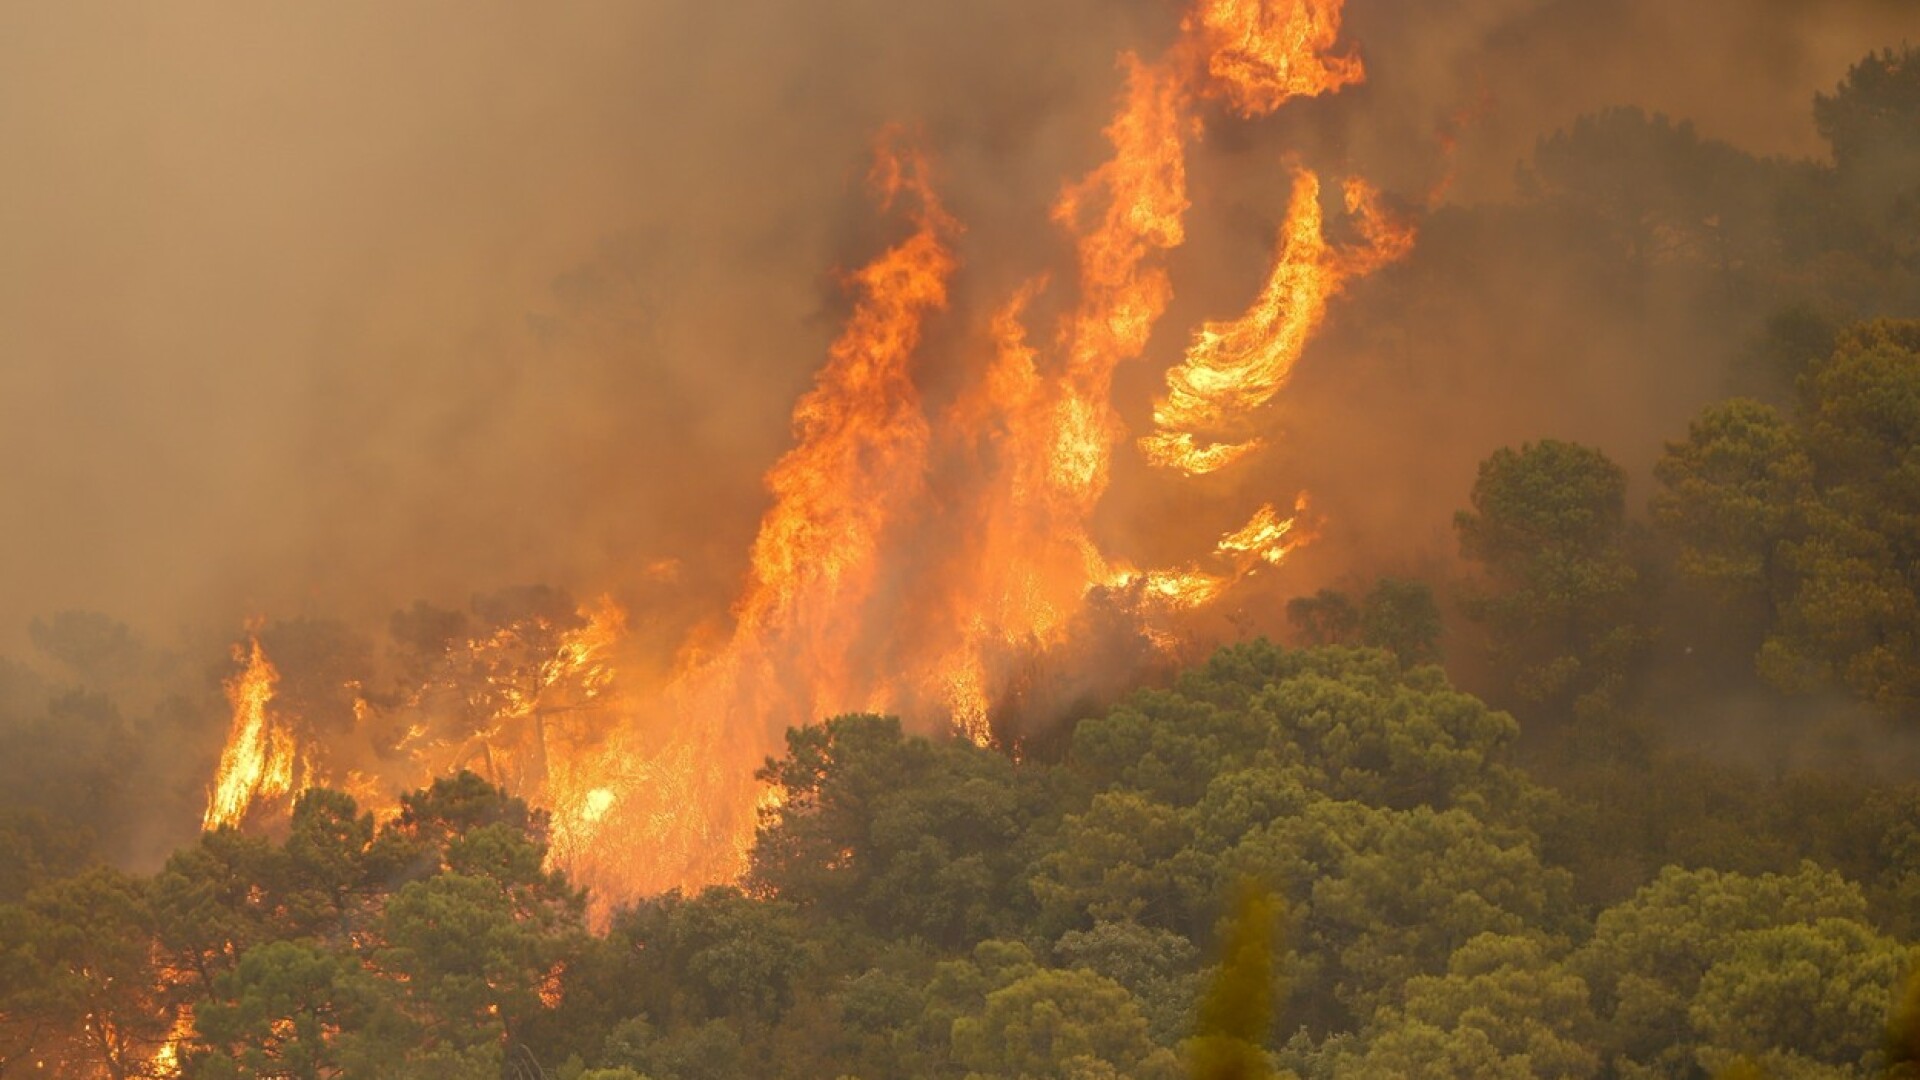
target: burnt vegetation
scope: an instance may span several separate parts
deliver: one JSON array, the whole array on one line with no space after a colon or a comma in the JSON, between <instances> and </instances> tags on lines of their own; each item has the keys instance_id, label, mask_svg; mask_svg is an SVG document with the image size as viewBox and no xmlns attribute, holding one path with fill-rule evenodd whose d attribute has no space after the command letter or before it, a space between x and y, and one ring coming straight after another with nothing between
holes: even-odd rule
<instances>
[{"instance_id":1,"label":"burnt vegetation","mask_svg":"<svg viewBox=\"0 0 1920 1080\"><path fill-rule=\"evenodd\" d=\"M30 628L37 657L0 663L0 1077L491 1077L535 1061L557 1080L732 1080L738 1077L1910 1077L1920 1054L1920 50L1876 52L1812 106L1831 161L1760 159L1673 119L1620 108L1579 119L1540 142L1513 203L1436 211L1407 265L1359 300L1408 314L1336 329L1442 338L1498 300L1457 301L1480 280L1469 268L1524 269L1543 244L1557 275L1538 288L1579 291L1582 317L1684 327L1674 355L1722 388L1655 450L1590 445L1550 429L1534 439L1484 448L1476 479L1449 527L1459 561L1424 579L1387 567L1291 601L1286 644L1254 640L1107 705L1081 700L988 749L875 715L841 715L792 732L760 776L780 797L764 813L738 885L640 899L590 921L588 899L547 858L550 824L509 777L451 774L405 796L379 821L347 793L314 788L278 829L196 831L224 731L220 681L233 672L215 651L154 648L98 615L46 616ZM308 724L352 731L354 692L381 703L384 670L454 701L422 715L465 715L461 688L501 684L441 667L445 644L531 626L548 635L579 622L572 601L552 589L479 597L466 613L417 605L391 618L391 657L341 624L295 619L260 630ZM446 738L458 763L485 773L488 749ZM369 756L426 736L398 729L368 735ZM522 669L537 670L544 640L528 629Z\"/></svg>"}]
</instances>

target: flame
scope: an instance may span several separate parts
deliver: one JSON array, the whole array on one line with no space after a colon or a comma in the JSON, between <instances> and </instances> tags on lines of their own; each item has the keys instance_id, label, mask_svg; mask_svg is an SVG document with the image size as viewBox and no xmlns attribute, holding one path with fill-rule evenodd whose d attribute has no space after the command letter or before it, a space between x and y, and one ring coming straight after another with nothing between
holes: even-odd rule
<instances>
[{"instance_id":1,"label":"flame","mask_svg":"<svg viewBox=\"0 0 1920 1080\"><path fill-rule=\"evenodd\" d=\"M1220 554L1244 556L1247 565L1259 561L1278 566L1304 538L1297 534L1295 518L1281 518L1270 504L1260 508L1245 526L1224 536L1215 547ZM1306 510L1306 497L1304 493L1296 503L1296 513Z\"/></svg>"},{"instance_id":2,"label":"flame","mask_svg":"<svg viewBox=\"0 0 1920 1080\"><path fill-rule=\"evenodd\" d=\"M1203 0L1188 17L1186 29L1197 37L1204 52L1211 93L1225 97L1242 116L1251 117L1268 114L1293 98L1328 94L1365 80L1364 66L1357 56L1332 54L1339 40L1344 0Z\"/></svg>"},{"instance_id":3,"label":"flame","mask_svg":"<svg viewBox=\"0 0 1920 1080\"><path fill-rule=\"evenodd\" d=\"M912 233L849 278L858 299L815 384L794 409L796 443L767 476L773 499L752 548L749 584L737 607L735 634L717 654L684 672L638 711L651 719L634 730L667 733L665 740L621 739L584 772L597 785L582 809L556 818L557 852L588 879L616 882L619 892L646 891L730 879L744 870L760 798L749 773L757 757L771 750L770 735L836 711L885 707L885 691L854 660L863 653L864 612L875 596L881 562L900 523L924 498L930 428L911 369L926 317L946 306L947 282L958 264L950 245L959 225L947 214L928 179L926 162L887 133L872 178L883 207L910 201Z\"/></svg>"},{"instance_id":4,"label":"flame","mask_svg":"<svg viewBox=\"0 0 1920 1080\"><path fill-rule=\"evenodd\" d=\"M262 801L298 794L319 781L348 792L364 807L384 818L397 810L397 795L453 768L477 765L495 781L509 782L539 803L562 805L581 797L565 786L566 773L549 769L549 751L565 749L547 729L547 718L583 709L609 690L617 675L611 656L626 634L626 613L608 597L580 610L581 626L555 634L551 651L525 670L511 659L530 635L555 629L546 625L504 627L479 638L451 644L440 668L408 696L406 708L425 714L435 694L454 693L464 705L481 711L456 737L441 733L430 715L407 725L398 745L409 752L403 766L388 762L378 775L353 766L324 770L320 748L298 731L301 718L287 714L274 697L280 677L256 634L234 652L247 666L225 685L234 716L202 827L239 826ZM356 683L350 685L354 730L361 731L377 725L380 711ZM466 679L455 673L479 672Z\"/></svg>"},{"instance_id":5,"label":"flame","mask_svg":"<svg viewBox=\"0 0 1920 1080\"><path fill-rule=\"evenodd\" d=\"M153 1056L144 1075L153 1077L168 1078L180 1076L183 1064L181 1050L193 1033L194 1027L193 1009L191 1005L180 1005L177 1010L165 1040Z\"/></svg>"},{"instance_id":6,"label":"flame","mask_svg":"<svg viewBox=\"0 0 1920 1080\"><path fill-rule=\"evenodd\" d=\"M245 669L224 684L233 715L229 737L223 749L214 786L203 819L204 829L237 825L245 818L248 808L256 799L291 793L295 786L300 754L291 731L276 721L269 709L279 677L255 634L246 650L235 648L235 660L245 660Z\"/></svg>"},{"instance_id":7,"label":"flame","mask_svg":"<svg viewBox=\"0 0 1920 1080\"><path fill-rule=\"evenodd\" d=\"M1361 180L1350 180L1345 187L1346 205L1365 241L1361 247L1334 249L1324 238L1318 176L1302 169L1296 172L1290 207L1279 234L1277 258L1264 288L1248 312L1231 322L1208 322L1197 332L1183 362L1167 374L1168 393L1154 406L1155 431L1140 440L1141 450L1150 463L1195 475L1214 472L1246 457L1261 446L1259 438L1199 445L1196 433L1230 431L1283 389L1307 344L1324 319L1331 299L1350 281L1405 256L1414 242L1410 228L1393 222L1379 207L1377 193Z\"/></svg>"},{"instance_id":8,"label":"flame","mask_svg":"<svg viewBox=\"0 0 1920 1080\"><path fill-rule=\"evenodd\" d=\"M813 385L793 409L794 444L766 475L768 498L731 623L653 685L640 685L625 661L625 613L609 599L583 610L569 631L538 621L493 628L453 645L419 686L385 698L356 691L353 728L407 763L376 772L386 800L452 768L475 766L550 812L550 857L606 905L646 892L733 879L745 869L756 826L780 810L780 795L751 778L786 729L844 711L883 710L941 718L981 745L995 740L995 709L1017 693L1024 665L1067 643L1078 620L1113 609L1152 646L1177 649L1182 616L1217 602L1243 578L1280 563L1309 538L1303 496L1291 517L1266 504L1186 565L1140 568L1103 548L1091 524L1129 434L1112 399L1117 370L1145 355L1175 292L1164 257L1185 242L1189 152L1213 110L1259 117L1293 98L1333 92L1364 78L1360 59L1340 46L1340 0L1194 0L1177 41L1156 59L1124 54L1107 158L1060 189L1050 213L1072 258L1044 324L1036 313L1055 278L1035 273L990 315L983 346L938 354L962 365L934 403L922 398L921 345L948 304L962 228L937 195L928 162L898 131L884 132L870 180L882 210L900 215L903 236L846 278L851 310ZM1277 395L1344 284L1406 254L1413 236L1361 181L1346 184L1347 218L1360 242L1339 247L1325 239L1318 177L1299 169L1271 274L1251 308L1237 320L1205 323L1169 380L1142 446L1151 461L1192 474L1214 471L1259 450L1256 413ZM280 791L294 786L292 726L274 726L271 671L255 642L259 689L232 693L236 718L227 758L259 760L210 823L242 816L272 761ZM672 582L678 562L636 560L643 581Z\"/></svg>"},{"instance_id":9,"label":"flame","mask_svg":"<svg viewBox=\"0 0 1920 1080\"><path fill-rule=\"evenodd\" d=\"M891 525L923 492L929 429L910 367L926 313L946 306L946 283L956 264L948 242L957 228L929 186L924 161L883 148L874 178L884 208L904 193L917 200L914 233L852 277L861 298L812 390L800 400L793 416L798 445L777 463L766 480L775 500L753 544L751 584L737 611L743 643L776 636L813 653L817 668L835 667L829 653L847 647L853 627L847 610L860 606L871 587L870 573ZM859 697L842 686L818 688L844 708Z\"/></svg>"}]
</instances>

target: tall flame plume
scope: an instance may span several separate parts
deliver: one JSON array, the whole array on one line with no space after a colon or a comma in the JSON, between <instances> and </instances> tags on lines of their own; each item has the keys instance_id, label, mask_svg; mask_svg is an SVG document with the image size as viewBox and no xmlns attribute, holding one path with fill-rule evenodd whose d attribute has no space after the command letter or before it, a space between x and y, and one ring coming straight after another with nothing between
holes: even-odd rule
<instances>
[{"instance_id":1,"label":"tall flame plume","mask_svg":"<svg viewBox=\"0 0 1920 1080\"><path fill-rule=\"evenodd\" d=\"M1050 208L1070 253L1064 273L1035 273L994 311L979 345L941 351L975 361L936 401L926 396L924 343L963 335L947 310L962 227L940 200L931 161L899 130L882 134L871 179L878 206L897 220L898 239L846 279L851 309L813 385L793 409L794 445L766 475L769 498L726 638L655 681L638 677L622 610L611 601L447 641L444 656L400 692L354 696L354 731L386 732L385 771L371 778L313 739L274 697L275 672L255 636L229 689L235 721L206 817L208 827L244 821L252 807L314 780L346 785L379 809L405 788L453 767L478 767L551 812L552 858L606 900L735 878L744 870L758 818L778 805L751 776L785 729L843 711L887 710L944 723L983 745L1002 737L995 718L1035 659L1065 646L1087 618L1120 618L1149 649L1173 649L1184 615L1220 601L1243 577L1280 564L1311 536L1300 495L1291 514L1261 504L1186 565L1138 568L1104 548L1092 524L1122 448L1136 444L1147 462L1190 476L1227 470L1262 448L1260 413L1279 395L1340 291L1410 251L1414 234L1363 180L1345 183L1345 214L1358 241L1334 245L1326 236L1320 177L1297 167L1271 270L1251 307L1238 317L1203 324L1153 407L1153 427L1133 444L1113 400L1116 371L1148 354L1175 292L1165 256L1186 242L1189 152L1214 116L1262 117L1294 99L1332 93L1365 78L1357 53L1341 44L1340 0L1194 0L1176 41L1158 57L1120 56L1123 89L1106 132L1110 156L1059 191Z\"/></svg>"}]
</instances>

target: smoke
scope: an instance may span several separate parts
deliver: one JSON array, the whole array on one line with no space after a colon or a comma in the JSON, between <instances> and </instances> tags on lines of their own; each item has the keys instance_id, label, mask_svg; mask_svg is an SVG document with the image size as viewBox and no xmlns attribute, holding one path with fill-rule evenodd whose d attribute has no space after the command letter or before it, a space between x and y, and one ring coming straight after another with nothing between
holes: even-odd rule
<instances>
[{"instance_id":1,"label":"smoke","mask_svg":"<svg viewBox=\"0 0 1920 1080\"><path fill-rule=\"evenodd\" d=\"M1920 10L1896 1L1735 0L1679 5L1643 0L1454 0L1418 5L1353 2L1347 6L1349 36L1363 44L1369 81L1343 94L1292 106L1269 123L1236 129L1208 144L1193 187L1214 194L1196 208L1191 240L1175 270L1207 283L1184 294L1166 323L1173 329L1236 311L1254 285L1287 190L1273 163L1286 160L1374 181L1420 218L1420 239L1409 261L1352 285L1272 412L1275 451L1252 465L1236 487L1240 497L1303 486L1314 493L1326 536L1289 565L1286 593L1362 576L1417 572L1433 580L1455 550L1450 516L1464 504L1478 463L1493 448L1551 436L1594 443L1628 467L1641 501L1650 463L1703 404L1740 390L1737 355L1761 334L1768 314L1802 298L1657 257L1633 260L1590 219L1537 197L1536 148L1588 115L1623 106L1690 124L1701 141L1761 170L1828 155L1813 126L1811 102L1868 51L1920 35ZM1166 537L1166 488L1148 477L1118 482L1108 517L1133 537ZM1686 200L1680 179L1628 158L1607 178L1654 207ZM1124 393L1145 396L1159 373L1138 371Z\"/></svg>"},{"instance_id":2,"label":"smoke","mask_svg":"<svg viewBox=\"0 0 1920 1080\"><path fill-rule=\"evenodd\" d=\"M789 417L850 306L843 279L891 237L857 189L875 130L904 122L934 158L935 184L965 227L955 296L917 372L935 405L952 398L993 314L1028 273L1072 259L1046 209L1062 183L1099 162L1125 49L1153 55L1173 36L1180 5L1162 0L884 4L869 0L568 7L494 0L477 4L270 6L199 3L138 10L82 3L0 12L0 454L9 528L0 531L0 654L26 655L30 617L71 609L103 610L185 653L201 683L247 616L318 617L370 629L417 598L460 611L472 595L527 581L620 598L663 672L678 648L721 640L767 498L761 477L792 441ZM1371 180L1422 228L1411 260L1351 286L1271 413L1273 451L1230 475L1177 483L1124 450L1093 528L1114 552L1149 567L1189 560L1259 504L1313 491L1324 537L1264 581L1276 597L1354 572L1435 565L1480 458L1500 443L1551 435L1594 441L1637 470L1726 382L1728 328L1689 280L1627 279L1580 221L1529 209L1519 178L1538 141L1602 106L1631 105L1695 120L1701 134L1759 154L1820 155L1808 104L1862 54L1920 29L1902 0L1434 0L1349 0L1346 35L1365 57L1369 82L1252 124L1214 125L1194 158L1188 242L1169 261L1178 295L1142 361L1120 370L1115 405L1136 434L1192 326L1238 315L1260 285L1291 187L1288 162ZM1018 711L1108 688L1061 658L1060 687L1035 685ZM1276 629L1280 607L1252 591L1236 629Z\"/></svg>"},{"instance_id":3,"label":"smoke","mask_svg":"<svg viewBox=\"0 0 1920 1080\"><path fill-rule=\"evenodd\" d=\"M866 257L867 209L855 185L875 127L905 119L956 150L946 165L991 205L1066 169L1068 148L1042 136L1060 113L1105 105L1115 49L1143 28L1101 5L990 3L940 11L845 1L821 5L630 5L587 12L511 3L415 8L354 4L271 11L208 3L139 14L86 5L0 15L0 130L10 163L0 170L0 394L10 528L0 543L8 651L17 651L28 615L71 607L106 609L152 632L264 610L376 616L416 595L458 601L474 588L534 579L601 588L664 558L683 560L685 588L730 596L763 501L758 476L788 442L787 410L819 361L842 304L833 273Z\"/></svg>"},{"instance_id":4,"label":"smoke","mask_svg":"<svg viewBox=\"0 0 1920 1080\"><path fill-rule=\"evenodd\" d=\"M203 3L138 14L87 3L0 15L0 128L11 164L0 170L0 394L9 519L0 550L4 645L17 652L27 616L68 607L107 610L151 632L263 610L377 615L416 595L456 600L477 587L532 579L605 588L664 558L683 561L682 587L709 602L729 594L760 507L759 475L787 442L786 411L821 356L839 306L830 271L859 261L865 211L850 185L873 129L890 120L921 124L976 249L1044 245L1043 198L1094 158L1119 48L1153 49L1177 15L1170 4L887 5L845 1L811 6L648 4L563 12L545 5L249 7ZM1286 187L1269 154L1301 150L1306 126L1388 187L1415 194L1437 174L1436 125L1484 102L1460 139L1458 199L1500 194L1534 138L1596 106L1634 102L1697 118L1704 130L1768 152L1816 152L1805 102L1865 49L1912 28L1905 4L1484 1L1411 5L1353 0L1348 25L1369 63L1370 84L1265 125L1280 146L1210 146L1244 177L1212 211L1237 219L1278 212ZM1237 251L1199 253L1248 292L1270 232L1241 230Z\"/></svg>"}]
</instances>

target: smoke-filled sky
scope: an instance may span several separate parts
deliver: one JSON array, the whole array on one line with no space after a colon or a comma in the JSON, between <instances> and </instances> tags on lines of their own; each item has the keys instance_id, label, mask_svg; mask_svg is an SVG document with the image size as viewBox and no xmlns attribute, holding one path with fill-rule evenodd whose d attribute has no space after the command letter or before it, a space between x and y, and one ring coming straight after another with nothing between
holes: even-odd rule
<instances>
[{"instance_id":1,"label":"smoke-filled sky","mask_svg":"<svg viewBox=\"0 0 1920 1080\"><path fill-rule=\"evenodd\" d=\"M989 0L941 5L852 1L553 5L529 2L362 3L314 5L65 3L0 5L0 566L0 652L18 652L30 616L72 607L106 611L156 635L261 614L377 615L421 596L456 603L473 591L538 580L586 591L648 588L710 607L731 594L764 499L758 479L789 441L787 418L846 306L837 277L884 242L857 182L876 128L903 121L933 153L954 212L969 224L956 320L979 320L1015 280L1058 261L1066 246L1044 217L1059 184L1098 161L1121 48L1157 53L1171 34L1177 6L1150 0ZM1868 49L1920 37L1920 9L1910 0L1349 0L1348 33L1369 65L1370 84L1209 143L1215 185L1196 197L1194 241L1177 262L1208 287L1181 295L1175 316L1232 316L1256 286L1287 185L1279 154L1291 148L1418 202L1445 172L1436 131L1464 116L1452 201L1503 199L1537 138L1600 106L1631 103L1694 119L1703 132L1760 153L1818 154L1808 103ZM1383 469L1409 424L1380 418L1349 438L1378 447ZM1160 362L1132 382L1123 413L1141 416ZM1461 451L1453 505L1488 445ZM1187 321L1174 317L1162 335L1171 361ZM1625 420L1585 427L1597 437L1640 430ZM1114 528L1141 528L1153 509L1135 507ZM1528 428L1552 434L1553 416L1528 416Z\"/></svg>"}]
</instances>

